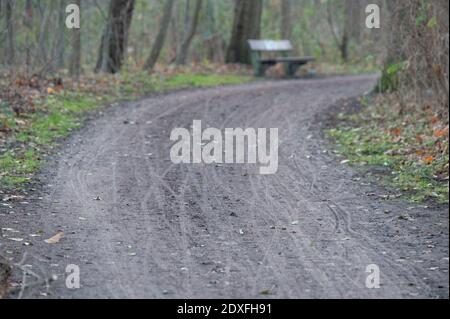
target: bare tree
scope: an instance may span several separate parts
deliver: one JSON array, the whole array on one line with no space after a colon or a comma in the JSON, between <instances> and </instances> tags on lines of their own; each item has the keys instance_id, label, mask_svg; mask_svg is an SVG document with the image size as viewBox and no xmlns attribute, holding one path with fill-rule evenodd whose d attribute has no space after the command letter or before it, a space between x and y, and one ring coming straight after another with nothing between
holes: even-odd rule
<instances>
[{"instance_id":1,"label":"bare tree","mask_svg":"<svg viewBox=\"0 0 450 319\"><path fill-rule=\"evenodd\" d=\"M337 23L335 23L335 18L333 13L338 10L332 9L333 2L327 2L327 20L334 40L340 52L341 58L344 62L347 62L349 58L349 54L348 50L350 38L351 25L353 22L351 18L352 14L354 0L346 0L345 2L341 19L342 21L341 26Z\"/></svg>"},{"instance_id":2,"label":"bare tree","mask_svg":"<svg viewBox=\"0 0 450 319\"><path fill-rule=\"evenodd\" d=\"M71 35L71 48L72 52L70 60L70 64L69 71L71 75L78 78L80 76L81 72L81 29L79 28L75 28L71 30L72 34ZM81 11L81 0L75 0L73 4L77 4Z\"/></svg>"},{"instance_id":3,"label":"bare tree","mask_svg":"<svg viewBox=\"0 0 450 319\"><path fill-rule=\"evenodd\" d=\"M29 73L31 65L31 53L32 43L31 39L32 35L33 15L34 15L33 11L32 0L26 0L25 5L23 16L23 24L25 27L27 31L25 37L26 41L25 42L26 59L25 63L26 67L26 72Z\"/></svg>"},{"instance_id":4,"label":"bare tree","mask_svg":"<svg viewBox=\"0 0 450 319\"><path fill-rule=\"evenodd\" d=\"M351 0L351 6L349 14L349 22L350 36L356 41L360 41L364 30L361 26L364 22L365 18L365 11L364 9L366 5L365 1L357 0Z\"/></svg>"},{"instance_id":5,"label":"bare tree","mask_svg":"<svg viewBox=\"0 0 450 319\"><path fill-rule=\"evenodd\" d=\"M252 39L256 39L260 38L261 28L262 4L262 0L237 0L235 6L233 28L231 38L226 55L226 63L238 63L251 64L250 51L247 40Z\"/></svg>"},{"instance_id":6,"label":"bare tree","mask_svg":"<svg viewBox=\"0 0 450 319\"><path fill-rule=\"evenodd\" d=\"M97 72L114 73L118 72L121 68L125 57L129 30L134 10L135 0L111 0L109 10L106 27L102 37L96 69Z\"/></svg>"},{"instance_id":7,"label":"bare tree","mask_svg":"<svg viewBox=\"0 0 450 319\"><path fill-rule=\"evenodd\" d=\"M157 61L164 44L164 43L171 19L172 15L173 8L175 0L166 0L163 16L160 25L159 31L154 43L150 54L144 67L144 68L148 70L153 68Z\"/></svg>"},{"instance_id":8,"label":"bare tree","mask_svg":"<svg viewBox=\"0 0 450 319\"><path fill-rule=\"evenodd\" d=\"M189 47L192 40L196 32L197 27L201 8L203 0L196 0L194 7L194 11L193 16L189 24L189 26L184 36L180 47L177 54L176 63L177 65L185 64L188 56Z\"/></svg>"},{"instance_id":9,"label":"bare tree","mask_svg":"<svg viewBox=\"0 0 450 319\"><path fill-rule=\"evenodd\" d=\"M39 55L40 63L43 67L42 71L47 71L52 69L53 65L49 59L48 48L48 41L49 31L51 16L53 10L53 6L49 4L42 6L40 11L41 17L41 22L39 31L38 42Z\"/></svg>"},{"instance_id":10,"label":"bare tree","mask_svg":"<svg viewBox=\"0 0 450 319\"><path fill-rule=\"evenodd\" d=\"M57 68L63 68L64 66L65 41L65 16L66 0L58 0L59 2L57 23L58 27L57 31L55 47L54 52L54 63Z\"/></svg>"},{"instance_id":11,"label":"bare tree","mask_svg":"<svg viewBox=\"0 0 450 319\"><path fill-rule=\"evenodd\" d=\"M292 5L291 0L281 0L281 37L284 39L290 39L292 35Z\"/></svg>"},{"instance_id":12,"label":"bare tree","mask_svg":"<svg viewBox=\"0 0 450 319\"><path fill-rule=\"evenodd\" d=\"M420 0L401 1L397 0L391 0L388 4L388 9L391 14L389 27L394 31L389 36L387 54L384 64L384 70L379 86L380 90L395 91L402 102L399 111L401 113L411 110L420 105L426 105L432 108L448 120L449 86L449 21L448 0L436 0L432 2L424 2Z\"/></svg>"},{"instance_id":13,"label":"bare tree","mask_svg":"<svg viewBox=\"0 0 450 319\"><path fill-rule=\"evenodd\" d=\"M14 26L13 9L14 7L13 0L5 0L5 22L6 36L5 57L5 61L7 65L12 66L15 61L15 41Z\"/></svg>"},{"instance_id":14,"label":"bare tree","mask_svg":"<svg viewBox=\"0 0 450 319\"><path fill-rule=\"evenodd\" d=\"M216 22L216 3L212 1L207 1L206 4L206 36L204 40L206 56L209 61L223 61L224 59L222 50L223 40L222 34L217 30L219 29Z\"/></svg>"},{"instance_id":15,"label":"bare tree","mask_svg":"<svg viewBox=\"0 0 450 319\"><path fill-rule=\"evenodd\" d=\"M173 9L173 11L170 26L170 32L171 42L172 42L170 47L171 49L171 57L173 57L171 62L175 61L176 55L179 36L179 24L178 13L179 9L177 5L175 5Z\"/></svg>"}]
</instances>

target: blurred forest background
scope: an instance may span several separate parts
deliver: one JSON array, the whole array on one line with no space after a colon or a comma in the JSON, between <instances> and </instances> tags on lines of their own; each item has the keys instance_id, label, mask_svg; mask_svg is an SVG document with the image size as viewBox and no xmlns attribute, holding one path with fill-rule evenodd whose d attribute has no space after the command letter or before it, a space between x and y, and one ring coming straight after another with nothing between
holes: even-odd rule
<instances>
[{"instance_id":1,"label":"blurred forest background","mask_svg":"<svg viewBox=\"0 0 450 319\"><path fill-rule=\"evenodd\" d=\"M443 193L435 191L436 185L428 180L428 196L448 197L448 170L449 26L449 0L71 0L0 0L0 128L1 180L4 186L26 181L39 165L35 161L56 137L64 136L79 124L80 113L113 101L139 97L152 92L181 87L204 86L250 81L250 72L247 39L289 39L294 44L294 56L315 56L316 62L306 67L302 72L327 74L377 72L382 74L378 88L382 100L373 102L381 107L363 118L371 124L377 123L376 131L389 132L394 150L392 156L397 156L400 148L407 148L399 142L408 143L410 160L420 167L433 168L424 173L429 178L446 184ZM66 5L76 3L81 9L81 29L66 28ZM381 8L381 29L366 28L366 7L373 2ZM357 140L348 141L350 130L333 131L333 135L342 145L362 142ZM280 72L275 66L268 75L279 76ZM379 136L371 136L371 143L379 142ZM418 118L422 126L417 128Z\"/></svg>"},{"instance_id":2,"label":"blurred forest background","mask_svg":"<svg viewBox=\"0 0 450 319\"><path fill-rule=\"evenodd\" d=\"M448 99L448 0L376 0L151 0L0 0L0 16L2 20L0 60L3 71L9 71L8 76L20 74L43 76L57 74L77 76L82 73L97 72L115 73L124 68L128 70L151 70L158 66L173 65L200 65L234 63L249 63L247 38L288 39L295 45L295 55L315 56L319 62L318 71L323 72L354 72L384 70L386 76L382 84L384 89L391 89L400 84L407 84L415 89L415 94L430 93L429 89L433 90L436 101L432 107L442 107ZM66 24L66 5L75 2L81 9L81 29L67 29ZM368 29L365 25L367 14L364 9L371 3L378 4L381 9L381 29ZM406 75L401 81L398 76L402 73Z\"/></svg>"},{"instance_id":3,"label":"blurred forest background","mask_svg":"<svg viewBox=\"0 0 450 319\"><path fill-rule=\"evenodd\" d=\"M53 71L69 67L79 44L83 69L94 69L99 61L99 50L103 36L111 19L118 19L123 25L125 38L125 64L130 67L144 67L151 68L153 63L147 63L155 46L162 50L157 63L167 64L243 62L246 58L233 57L230 51L231 37L236 23L241 23L238 36L243 37L278 39L289 39L295 44L297 54L317 56L322 61L339 64L343 62L368 64L373 67L384 52L386 40L380 30L370 30L365 27L366 6L375 1L363 0L249 0L245 1L221 0L138 0L121 1L91 0L73 1L65 0L1 0L2 31L0 35L2 39L1 61L4 67L24 67L31 71ZM70 3L79 3L81 8L81 43L76 42L77 32L66 28L66 6ZM387 6L376 0L383 9L382 17L387 17ZM247 30L246 25L252 25L252 30ZM188 49L190 57L185 56Z\"/></svg>"}]
</instances>

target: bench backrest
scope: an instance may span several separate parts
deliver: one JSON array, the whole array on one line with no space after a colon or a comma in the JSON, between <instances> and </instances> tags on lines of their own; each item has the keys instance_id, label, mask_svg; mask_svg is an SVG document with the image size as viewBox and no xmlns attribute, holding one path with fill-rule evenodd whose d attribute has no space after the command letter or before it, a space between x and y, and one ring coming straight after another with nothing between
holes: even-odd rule
<instances>
[{"instance_id":1,"label":"bench backrest","mask_svg":"<svg viewBox=\"0 0 450 319\"><path fill-rule=\"evenodd\" d=\"M252 51L269 52L284 52L293 50L293 46L289 40L248 40L248 42Z\"/></svg>"}]
</instances>

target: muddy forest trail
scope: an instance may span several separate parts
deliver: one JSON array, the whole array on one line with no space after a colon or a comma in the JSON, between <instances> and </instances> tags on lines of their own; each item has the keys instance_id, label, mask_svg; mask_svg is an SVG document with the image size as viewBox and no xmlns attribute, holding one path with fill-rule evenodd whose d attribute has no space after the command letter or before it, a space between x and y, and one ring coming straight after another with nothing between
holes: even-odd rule
<instances>
[{"instance_id":1,"label":"muddy forest trail","mask_svg":"<svg viewBox=\"0 0 450 319\"><path fill-rule=\"evenodd\" d=\"M59 278L48 286L31 286L23 291L21 297L56 298L388 298L448 298L448 214L443 210L431 209L398 200L385 201L367 194L382 192L377 187L354 179L356 172L346 165L340 165L321 137L321 128L315 117L343 99L360 96L375 87L376 75L359 75L318 79L269 81L208 89L189 90L154 96L113 110L93 121L82 131L70 138L61 152L41 173L42 199L30 200L30 204L14 206L15 214L1 217L7 227L13 227L25 234L32 234L41 229L44 235L27 248L25 264L30 264L43 279L57 274ZM204 125L222 129L227 127L280 128L279 171L273 175L256 175L251 165L237 164L211 165L173 164L170 159L170 131L178 127L188 128L194 120L201 120ZM68 264L79 265L82 288L74 290L66 289L65 270ZM380 270L381 288L373 289L366 288L366 266L376 264ZM42 240L61 230L66 234L58 243L51 245ZM407 212L411 220L397 218ZM6 242L12 249L19 243Z\"/></svg>"}]
</instances>

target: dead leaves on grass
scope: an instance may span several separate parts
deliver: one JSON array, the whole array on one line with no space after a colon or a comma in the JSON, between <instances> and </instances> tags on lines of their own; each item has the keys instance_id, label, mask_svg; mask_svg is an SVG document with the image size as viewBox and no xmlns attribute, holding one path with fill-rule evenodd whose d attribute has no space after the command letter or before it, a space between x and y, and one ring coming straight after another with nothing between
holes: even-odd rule
<instances>
[{"instance_id":1,"label":"dead leaves on grass","mask_svg":"<svg viewBox=\"0 0 450 319\"><path fill-rule=\"evenodd\" d=\"M445 129L437 130L433 134L435 138L449 137L448 136L449 132L449 128L447 126Z\"/></svg>"}]
</instances>

